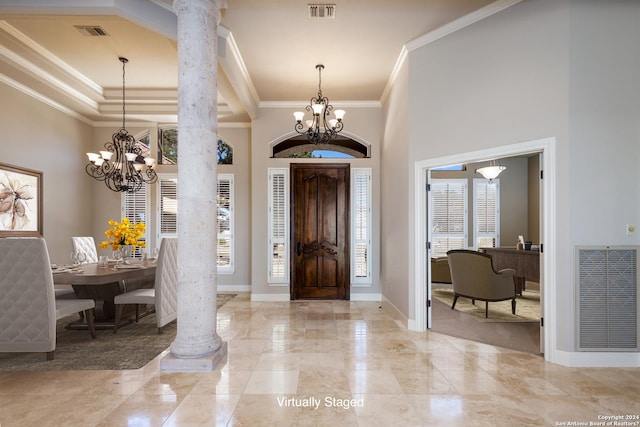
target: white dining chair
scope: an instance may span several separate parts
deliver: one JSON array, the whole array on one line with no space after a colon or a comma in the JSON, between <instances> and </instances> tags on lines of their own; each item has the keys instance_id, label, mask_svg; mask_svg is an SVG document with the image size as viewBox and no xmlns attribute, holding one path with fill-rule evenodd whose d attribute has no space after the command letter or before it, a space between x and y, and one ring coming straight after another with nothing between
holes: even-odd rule
<instances>
[{"instance_id":1,"label":"white dining chair","mask_svg":"<svg viewBox=\"0 0 640 427\"><path fill-rule=\"evenodd\" d=\"M162 327L169 323L177 318L177 238L163 238L161 243L157 262L154 288L147 288L137 289L114 296L114 303L116 306L116 311L114 333L117 333L124 306L127 304L135 304L136 308L136 322L139 322L140 308L140 304L155 305L155 314L158 333L162 333Z\"/></svg>"},{"instance_id":2,"label":"white dining chair","mask_svg":"<svg viewBox=\"0 0 640 427\"><path fill-rule=\"evenodd\" d=\"M73 252L82 252L86 254L86 263L98 263L98 258L97 251L95 243L94 238L90 236L75 236L71 238L72 240L72 246Z\"/></svg>"},{"instance_id":3,"label":"white dining chair","mask_svg":"<svg viewBox=\"0 0 640 427\"><path fill-rule=\"evenodd\" d=\"M95 338L94 319L95 302L91 299L56 299L51 266L45 240L41 238L0 238L0 352L47 352L47 360L53 360L56 346L56 320L78 312L84 312L91 338Z\"/></svg>"}]
</instances>

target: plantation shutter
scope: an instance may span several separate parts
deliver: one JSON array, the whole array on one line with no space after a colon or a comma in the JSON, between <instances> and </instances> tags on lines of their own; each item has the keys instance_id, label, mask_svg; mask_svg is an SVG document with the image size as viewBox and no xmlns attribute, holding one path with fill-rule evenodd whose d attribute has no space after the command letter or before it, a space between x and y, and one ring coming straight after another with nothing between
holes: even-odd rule
<instances>
[{"instance_id":1,"label":"plantation shutter","mask_svg":"<svg viewBox=\"0 0 640 427\"><path fill-rule=\"evenodd\" d=\"M158 247L163 237L177 237L177 220L178 210L177 187L177 178L173 175L164 175L159 177L158 186L159 184L158 211L158 237L157 241Z\"/></svg>"},{"instance_id":2,"label":"plantation shutter","mask_svg":"<svg viewBox=\"0 0 640 427\"><path fill-rule=\"evenodd\" d=\"M352 228L353 232L352 239L352 264L351 268L352 274L352 283L371 283L371 176L371 169L367 168L354 168L352 171L352 203L353 213L352 218L353 224Z\"/></svg>"},{"instance_id":3,"label":"plantation shutter","mask_svg":"<svg viewBox=\"0 0 640 427\"><path fill-rule=\"evenodd\" d=\"M433 179L431 185L431 197L432 203L431 207L432 223L432 252L433 256L445 256L447 251L454 249L461 249L466 246L467 234L467 180L445 180Z\"/></svg>"},{"instance_id":4,"label":"plantation shutter","mask_svg":"<svg viewBox=\"0 0 640 427\"><path fill-rule=\"evenodd\" d=\"M219 174L217 184L217 212L218 234L217 257L217 265L219 273L229 273L233 272L233 175L229 174Z\"/></svg>"},{"instance_id":5,"label":"plantation shutter","mask_svg":"<svg viewBox=\"0 0 640 427\"><path fill-rule=\"evenodd\" d=\"M474 220L475 224L474 229L474 242L476 249L487 247L494 247L499 246L499 179L494 179L491 184L487 180L481 179L474 179Z\"/></svg>"},{"instance_id":6,"label":"plantation shutter","mask_svg":"<svg viewBox=\"0 0 640 427\"><path fill-rule=\"evenodd\" d=\"M288 227L289 221L288 192L288 181L289 171L286 169L269 169L269 221L268 225L269 241L269 283L288 283L289 279L288 257Z\"/></svg>"},{"instance_id":7,"label":"plantation shutter","mask_svg":"<svg viewBox=\"0 0 640 427\"><path fill-rule=\"evenodd\" d=\"M232 273L234 267L233 258L234 254L233 247L233 174L219 174L217 182L217 223L218 227L217 244L217 264L219 274ZM178 199L177 195L178 187L177 176L173 174L164 174L159 177L158 220L158 243L165 237L177 237L178 213Z\"/></svg>"},{"instance_id":8,"label":"plantation shutter","mask_svg":"<svg viewBox=\"0 0 640 427\"><path fill-rule=\"evenodd\" d=\"M149 185L144 185L137 191L132 193L126 192L122 193L121 210L122 218L127 218L132 223L144 223L146 227L145 232L142 239L145 243L149 241L149 226L148 222L149 216L148 212L149 198ZM133 256L140 257L144 249L137 246Z\"/></svg>"}]
</instances>

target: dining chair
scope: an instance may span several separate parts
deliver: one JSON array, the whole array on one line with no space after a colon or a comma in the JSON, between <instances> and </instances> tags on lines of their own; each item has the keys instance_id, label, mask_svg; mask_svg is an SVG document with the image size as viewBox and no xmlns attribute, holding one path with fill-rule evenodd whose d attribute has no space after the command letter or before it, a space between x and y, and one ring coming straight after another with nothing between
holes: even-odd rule
<instances>
[{"instance_id":1,"label":"dining chair","mask_svg":"<svg viewBox=\"0 0 640 427\"><path fill-rule=\"evenodd\" d=\"M72 240L72 244L73 252L84 252L86 255L86 263L98 263L98 258L97 251L95 243L94 238L90 236L83 236L79 237L75 236L71 238Z\"/></svg>"},{"instance_id":2,"label":"dining chair","mask_svg":"<svg viewBox=\"0 0 640 427\"><path fill-rule=\"evenodd\" d=\"M0 238L0 352L47 352L47 360L53 360L56 346L56 320L83 311L91 337L96 338L94 323L94 312L95 302L91 299L56 299L54 287L52 270L45 240L41 238Z\"/></svg>"},{"instance_id":3,"label":"dining chair","mask_svg":"<svg viewBox=\"0 0 640 427\"><path fill-rule=\"evenodd\" d=\"M177 318L177 238L163 238L161 243L157 261L154 288L145 288L137 289L114 296L114 302L116 309L114 333L118 333L117 332L125 304L135 304L136 322L139 322L141 304L155 305L156 324L158 329L158 334L162 333L162 327L171 322Z\"/></svg>"}]
</instances>

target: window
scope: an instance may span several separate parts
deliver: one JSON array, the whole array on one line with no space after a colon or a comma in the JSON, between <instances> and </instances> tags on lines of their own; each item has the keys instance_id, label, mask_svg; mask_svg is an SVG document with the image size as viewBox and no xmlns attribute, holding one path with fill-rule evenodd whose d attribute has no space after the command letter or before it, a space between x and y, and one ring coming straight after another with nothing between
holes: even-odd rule
<instances>
[{"instance_id":1,"label":"window","mask_svg":"<svg viewBox=\"0 0 640 427\"><path fill-rule=\"evenodd\" d=\"M499 179L495 179L490 183L484 179L474 179L474 245L476 249L487 247L494 247L499 246Z\"/></svg>"},{"instance_id":2,"label":"window","mask_svg":"<svg viewBox=\"0 0 640 427\"><path fill-rule=\"evenodd\" d=\"M337 151L331 150L313 150L311 151L297 151L292 153L287 157L292 158L354 158L353 155Z\"/></svg>"},{"instance_id":3,"label":"window","mask_svg":"<svg viewBox=\"0 0 640 427\"><path fill-rule=\"evenodd\" d=\"M127 192L123 192L121 203L122 218L128 218L131 223L137 223L142 222L146 224L146 229L142 239L145 242L149 242L149 226L148 222L149 215L148 211L149 199L149 185L143 185L139 191L131 193ZM135 257L141 257L144 249L137 247L133 255Z\"/></svg>"},{"instance_id":4,"label":"window","mask_svg":"<svg viewBox=\"0 0 640 427\"><path fill-rule=\"evenodd\" d=\"M218 273L226 272L233 273L233 211L233 176L230 174L219 174L217 188L217 212L218 234L217 257Z\"/></svg>"},{"instance_id":5,"label":"window","mask_svg":"<svg viewBox=\"0 0 640 427\"><path fill-rule=\"evenodd\" d=\"M352 268L351 266L352 276L351 281L355 284L371 284L371 169L367 168L353 168L352 173L352 239L351 252Z\"/></svg>"},{"instance_id":6,"label":"window","mask_svg":"<svg viewBox=\"0 0 640 427\"><path fill-rule=\"evenodd\" d=\"M432 240L432 255L436 257L446 255L446 252L453 249L460 249L466 247L467 237L467 179L443 180L433 179L430 188Z\"/></svg>"},{"instance_id":7,"label":"window","mask_svg":"<svg viewBox=\"0 0 640 427\"><path fill-rule=\"evenodd\" d=\"M269 213L268 229L269 237L269 284L288 284L289 280L289 258L288 254L289 250L288 244L289 226L289 205L288 201L289 193L289 169L269 169L269 193L268 197Z\"/></svg>"},{"instance_id":8,"label":"window","mask_svg":"<svg viewBox=\"0 0 640 427\"><path fill-rule=\"evenodd\" d=\"M176 128L171 128L167 129L159 129L159 143L158 152L159 164L176 165L178 161L178 137ZM217 149L217 164L233 164L233 149L229 144L218 138Z\"/></svg>"},{"instance_id":9,"label":"window","mask_svg":"<svg viewBox=\"0 0 640 427\"><path fill-rule=\"evenodd\" d=\"M173 165L177 164L178 148L177 129L173 128L171 129L160 129L158 153L158 163L161 164Z\"/></svg>"},{"instance_id":10,"label":"window","mask_svg":"<svg viewBox=\"0 0 640 427\"><path fill-rule=\"evenodd\" d=\"M219 273L233 273L233 262L234 258L233 243L233 229L234 223L233 206L233 174L219 174L217 188L217 217L218 227L217 264ZM165 237L177 237L178 217L178 200L177 196L178 184L176 174L159 174L158 221L158 242Z\"/></svg>"},{"instance_id":11,"label":"window","mask_svg":"<svg viewBox=\"0 0 640 427\"><path fill-rule=\"evenodd\" d=\"M273 286L288 285L290 279L289 258L290 249L289 244L289 229L290 225L289 212L289 170L284 168L270 168L269 173L269 192L268 196L269 214L268 228L269 242L268 252L269 256L269 283ZM351 282L356 286L371 286L371 235L372 231L371 220L371 168L366 168L352 168L351 191Z\"/></svg>"}]
</instances>

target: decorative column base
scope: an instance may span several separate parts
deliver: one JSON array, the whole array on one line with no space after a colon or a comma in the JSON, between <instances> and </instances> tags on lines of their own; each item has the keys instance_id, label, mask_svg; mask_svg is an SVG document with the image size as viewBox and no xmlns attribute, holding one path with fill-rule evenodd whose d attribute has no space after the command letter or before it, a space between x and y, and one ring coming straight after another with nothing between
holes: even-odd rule
<instances>
[{"instance_id":1,"label":"decorative column base","mask_svg":"<svg viewBox=\"0 0 640 427\"><path fill-rule=\"evenodd\" d=\"M227 342L223 341L218 349L211 354L206 356L200 356L196 358L177 358L172 353L168 353L160 362L160 371L169 372L196 372L213 371L221 360L227 355Z\"/></svg>"}]
</instances>

